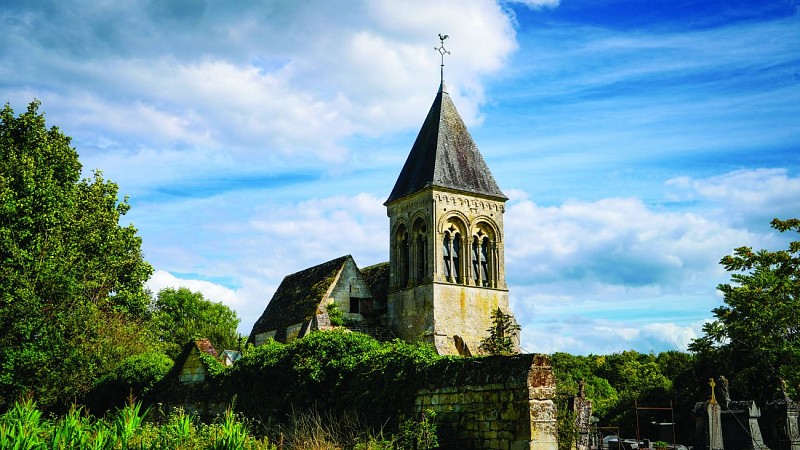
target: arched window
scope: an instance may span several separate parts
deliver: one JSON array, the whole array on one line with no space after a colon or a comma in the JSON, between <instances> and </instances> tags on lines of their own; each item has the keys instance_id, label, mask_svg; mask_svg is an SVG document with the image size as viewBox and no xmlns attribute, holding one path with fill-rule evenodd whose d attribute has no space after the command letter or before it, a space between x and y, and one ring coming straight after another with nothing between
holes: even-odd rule
<instances>
[{"instance_id":1,"label":"arched window","mask_svg":"<svg viewBox=\"0 0 800 450\"><path fill-rule=\"evenodd\" d=\"M480 249L480 269L481 267L480 277L483 286L489 286L490 279L489 276L489 260L490 242L488 237L485 237L482 242Z\"/></svg>"},{"instance_id":2,"label":"arched window","mask_svg":"<svg viewBox=\"0 0 800 450\"><path fill-rule=\"evenodd\" d=\"M453 276L455 282L460 282L462 274L461 273L460 261L462 240L460 233L455 233L453 238L452 249L452 256Z\"/></svg>"},{"instance_id":3,"label":"arched window","mask_svg":"<svg viewBox=\"0 0 800 450\"><path fill-rule=\"evenodd\" d=\"M420 233L417 240L417 262L416 266L417 270L417 282L422 282L426 276L427 270L427 238L424 234Z\"/></svg>"},{"instance_id":4,"label":"arched window","mask_svg":"<svg viewBox=\"0 0 800 450\"><path fill-rule=\"evenodd\" d=\"M396 283L396 288L403 289L407 287L410 273L409 268L410 263L409 254L410 250L409 245L409 235L408 230L405 225L401 224L398 228L395 237L393 249L394 258L392 272L394 279L393 283Z\"/></svg>"},{"instance_id":5,"label":"arched window","mask_svg":"<svg viewBox=\"0 0 800 450\"><path fill-rule=\"evenodd\" d=\"M444 274L447 280L451 280L452 276L452 266L451 253L452 243L451 236L449 232L445 232L443 242L443 258Z\"/></svg>"},{"instance_id":6,"label":"arched window","mask_svg":"<svg viewBox=\"0 0 800 450\"><path fill-rule=\"evenodd\" d=\"M403 288L407 287L409 279L410 271L410 250L408 233L404 233L400 245L401 264L400 267L400 287Z\"/></svg>"},{"instance_id":7,"label":"arched window","mask_svg":"<svg viewBox=\"0 0 800 450\"><path fill-rule=\"evenodd\" d=\"M413 249L411 253L414 263L412 267L414 280L417 284L422 283L428 274L428 249L427 226L423 218L418 218L414 223L412 236L414 240Z\"/></svg>"},{"instance_id":8,"label":"arched window","mask_svg":"<svg viewBox=\"0 0 800 450\"><path fill-rule=\"evenodd\" d=\"M480 285L481 276L480 257L480 250L481 248L478 242L478 238L476 236L473 240L471 248L472 270L472 276L476 285Z\"/></svg>"}]
</instances>

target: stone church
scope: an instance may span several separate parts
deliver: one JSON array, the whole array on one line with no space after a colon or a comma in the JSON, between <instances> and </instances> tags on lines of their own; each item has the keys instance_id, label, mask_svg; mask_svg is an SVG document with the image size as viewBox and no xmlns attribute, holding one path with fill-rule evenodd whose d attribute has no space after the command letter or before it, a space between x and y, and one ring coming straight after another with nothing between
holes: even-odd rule
<instances>
[{"instance_id":1,"label":"stone church","mask_svg":"<svg viewBox=\"0 0 800 450\"><path fill-rule=\"evenodd\" d=\"M507 199L498 186L442 82L432 105L385 205L389 219L390 262L359 269L349 255L286 276L251 331L250 342L259 345L269 339L287 342L314 330L325 330L340 322L350 329L370 334L380 340L400 339L429 342L442 354L466 356L479 353L479 347L492 325L491 313L498 308L509 315L508 290L505 280L503 213Z\"/></svg>"}]
</instances>

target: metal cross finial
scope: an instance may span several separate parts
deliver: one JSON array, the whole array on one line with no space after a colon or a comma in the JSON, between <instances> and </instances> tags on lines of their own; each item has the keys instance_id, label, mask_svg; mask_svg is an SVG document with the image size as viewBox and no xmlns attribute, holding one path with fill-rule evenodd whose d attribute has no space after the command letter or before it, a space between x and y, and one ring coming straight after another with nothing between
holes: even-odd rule
<instances>
[{"instance_id":1,"label":"metal cross finial","mask_svg":"<svg viewBox=\"0 0 800 450\"><path fill-rule=\"evenodd\" d=\"M715 389L716 384L713 378L709 378L709 384L711 388L711 396L710 403L712 404L716 404L717 402L715 396L715 392L714 387Z\"/></svg>"},{"instance_id":2,"label":"metal cross finial","mask_svg":"<svg viewBox=\"0 0 800 450\"><path fill-rule=\"evenodd\" d=\"M449 55L451 53L444 48L444 41L450 36L446 35L439 34L440 43L439 47L433 48L440 53L441 57L441 82L443 82L443 76L444 58L445 54Z\"/></svg>"}]
</instances>

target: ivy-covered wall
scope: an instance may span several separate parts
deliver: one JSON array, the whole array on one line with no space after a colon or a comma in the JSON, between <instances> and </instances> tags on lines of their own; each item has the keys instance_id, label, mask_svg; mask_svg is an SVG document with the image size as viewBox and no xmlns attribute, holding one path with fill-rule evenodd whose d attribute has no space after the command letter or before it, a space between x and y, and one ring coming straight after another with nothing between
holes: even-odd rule
<instances>
[{"instance_id":1,"label":"ivy-covered wall","mask_svg":"<svg viewBox=\"0 0 800 450\"><path fill-rule=\"evenodd\" d=\"M556 450L555 435L554 378L546 355L497 356L476 358L442 357L430 346L399 341L380 343L358 332L316 332L287 344L271 341L262 346L249 349L232 368L210 367L207 379L199 383L179 383L176 376L163 383L152 401L174 406L189 406L195 410L212 414L231 402L235 409L266 424L287 422L293 414L313 409L332 414L356 414L363 422L376 428L396 429L401 419L413 417L426 410L435 410L442 448L491 448Z\"/></svg>"}]
</instances>

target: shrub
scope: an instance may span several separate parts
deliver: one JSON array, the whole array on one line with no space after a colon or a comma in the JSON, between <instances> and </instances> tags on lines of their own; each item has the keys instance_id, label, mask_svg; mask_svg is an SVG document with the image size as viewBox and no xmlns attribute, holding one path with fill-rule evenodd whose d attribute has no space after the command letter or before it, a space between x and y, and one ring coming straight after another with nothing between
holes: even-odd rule
<instances>
[{"instance_id":1,"label":"shrub","mask_svg":"<svg viewBox=\"0 0 800 450\"><path fill-rule=\"evenodd\" d=\"M170 358L159 352L146 352L125 358L115 369L101 378L92 391L87 397L86 402L94 411L103 412L124 405L125 399L130 396L138 398L145 398L159 381L172 369L174 363Z\"/></svg>"},{"instance_id":2,"label":"shrub","mask_svg":"<svg viewBox=\"0 0 800 450\"><path fill-rule=\"evenodd\" d=\"M520 330L520 326L516 323L511 315L504 313L499 307L491 313L492 323L492 327L487 330L488 337L482 340L479 349L485 353L491 355L513 355L518 353L515 343L516 337Z\"/></svg>"},{"instance_id":3,"label":"shrub","mask_svg":"<svg viewBox=\"0 0 800 450\"><path fill-rule=\"evenodd\" d=\"M306 410L312 407L341 416L356 410L371 427L379 429L400 410L408 409L423 377L416 376L440 358L430 346L397 341L383 345L365 334L337 330L330 332L315 332L285 345L272 341L250 351L220 378L219 398L224 399L243 392L242 388L246 386L247 395L238 395L237 409L249 416L286 423L292 416L294 410Z\"/></svg>"},{"instance_id":4,"label":"shrub","mask_svg":"<svg viewBox=\"0 0 800 450\"><path fill-rule=\"evenodd\" d=\"M422 413L420 420L407 419L400 424L398 443L398 449L419 450L435 449L439 447L437 432L437 426L435 422L436 412L429 409Z\"/></svg>"}]
</instances>

